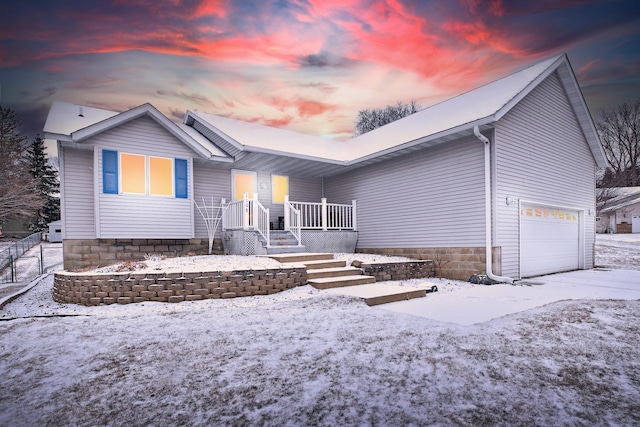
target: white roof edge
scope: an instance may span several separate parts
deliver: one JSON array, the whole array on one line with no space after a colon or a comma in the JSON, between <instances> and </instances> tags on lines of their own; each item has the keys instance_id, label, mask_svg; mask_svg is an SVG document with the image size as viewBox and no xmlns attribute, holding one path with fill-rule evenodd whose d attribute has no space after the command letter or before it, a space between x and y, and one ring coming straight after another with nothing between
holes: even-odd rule
<instances>
[{"instance_id":1,"label":"white roof edge","mask_svg":"<svg viewBox=\"0 0 640 427\"><path fill-rule=\"evenodd\" d=\"M251 146L246 148L245 151L250 152L268 154L278 155L307 160L317 161L325 163L340 165L349 165L348 160L339 160L320 157L316 156L306 155L295 153L287 152L276 150L272 150L264 148L256 147Z\"/></svg>"},{"instance_id":2,"label":"white roof edge","mask_svg":"<svg viewBox=\"0 0 640 427\"><path fill-rule=\"evenodd\" d=\"M522 90L518 93L494 114L495 121L498 121L544 80L556 70L562 63L566 61L566 54L556 56L556 60L551 64L537 76Z\"/></svg>"},{"instance_id":3,"label":"white roof edge","mask_svg":"<svg viewBox=\"0 0 640 427\"><path fill-rule=\"evenodd\" d=\"M594 156L597 166L603 169L609 167L609 163L603 148L590 111L586 103L580 86L578 82L570 62L565 53L565 60L568 72L568 76L576 91L579 95L578 100L581 108L583 108L588 118L587 123L584 123L578 119ZM593 138L593 142L589 142L588 134L590 133ZM583 129L585 125L588 129Z\"/></svg>"},{"instance_id":4,"label":"white roof edge","mask_svg":"<svg viewBox=\"0 0 640 427\"><path fill-rule=\"evenodd\" d=\"M354 159L348 161L348 165L360 163L364 161L370 160L383 155L392 153L407 148L427 142L435 140L466 131L472 130L474 126L485 126L496 122L492 115L478 120L460 125L435 134L429 135L391 147L387 149Z\"/></svg>"},{"instance_id":5,"label":"white roof edge","mask_svg":"<svg viewBox=\"0 0 640 427\"><path fill-rule=\"evenodd\" d=\"M56 133L44 132L44 139L50 139L60 141L64 141L71 142L72 138L68 135Z\"/></svg>"},{"instance_id":6,"label":"white roof edge","mask_svg":"<svg viewBox=\"0 0 640 427\"><path fill-rule=\"evenodd\" d=\"M197 142L164 115L157 110L151 103L146 103L126 111L79 130L71 132L71 141L79 142L96 134L110 129L124 123L147 114L166 130L179 139L193 150L205 158L212 158L213 154Z\"/></svg>"},{"instance_id":7,"label":"white roof edge","mask_svg":"<svg viewBox=\"0 0 640 427\"><path fill-rule=\"evenodd\" d=\"M187 110L183 123L190 126L191 125L187 123L189 118L198 119L198 121L206 127L220 136L226 141L233 145L236 148L242 151L245 151L246 146L236 140L230 136L210 123L196 112L191 110Z\"/></svg>"},{"instance_id":8,"label":"white roof edge","mask_svg":"<svg viewBox=\"0 0 640 427\"><path fill-rule=\"evenodd\" d=\"M552 74L560 69L562 65L566 65L568 73L566 73L579 96L575 98L568 97L572 108L576 108L575 102L580 103L579 107L583 109L589 119L586 123L577 117L578 122L590 148L597 166L601 168L608 168L608 162L594 125L593 120L587 105L568 58L566 53L557 57L553 63L528 84L526 88L519 93L501 108L496 113L494 117L497 122L544 80ZM566 82L561 75L561 79L565 85Z\"/></svg>"}]
</instances>

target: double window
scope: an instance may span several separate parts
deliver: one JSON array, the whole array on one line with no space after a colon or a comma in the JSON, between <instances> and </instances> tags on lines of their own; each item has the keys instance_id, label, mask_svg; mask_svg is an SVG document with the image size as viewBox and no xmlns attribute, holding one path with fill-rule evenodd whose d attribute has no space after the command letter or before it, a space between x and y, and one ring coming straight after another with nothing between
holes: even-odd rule
<instances>
[{"instance_id":1,"label":"double window","mask_svg":"<svg viewBox=\"0 0 640 427\"><path fill-rule=\"evenodd\" d=\"M186 159L175 159L118 152L113 150L102 150L103 192L109 194L135 194L174 197L179 198L188 198L188 164Z\"/></svg>"}]
</instances>

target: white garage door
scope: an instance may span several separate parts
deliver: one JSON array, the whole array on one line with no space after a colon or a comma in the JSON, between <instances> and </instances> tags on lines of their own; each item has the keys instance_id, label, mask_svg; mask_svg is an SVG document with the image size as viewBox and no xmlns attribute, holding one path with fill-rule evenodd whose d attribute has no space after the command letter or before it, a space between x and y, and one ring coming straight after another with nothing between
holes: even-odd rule
<instances>
[{"instance_id":1,"label":"white garage door","mask_svg":"<svg viewBox=\"0 0 640 427\"><path fill-rule=\"evenodd\" d=\"M578 211L564 209L522 204L520 214L521 245L520 257L521 277L529 277L544 274L578 269L580 262L580 220Z\"/></svg>"},{"instance_id":2,"label":"white garage door","mask_svg":"<svg viewBox=\"0 0 640 427\"><path fill-rule=\"evenodd\" d=\"M633 215L632 218L632 233L640 233L640 215Z\"/></svg>"}]
</instances>

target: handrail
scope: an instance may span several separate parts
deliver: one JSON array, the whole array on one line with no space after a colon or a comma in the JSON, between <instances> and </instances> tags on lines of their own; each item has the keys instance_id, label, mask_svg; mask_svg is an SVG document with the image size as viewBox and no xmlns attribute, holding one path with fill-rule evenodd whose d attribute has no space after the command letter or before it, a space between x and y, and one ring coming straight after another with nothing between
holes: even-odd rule
<instances>
[{"instance_id":1,"label":"handrail","mask_svg":"<svg viewBox=\"0 0 640 427\"><path fill-rule=\"evenodd\" d=\"M252 211L251 219L253 223L251 224L254 229L266 240L267 247L270 247L270 221L269 209L264 207L258 200L258 195L254 193L254 198L248 202L252 205L251 213Z\"/></svg>"},{"instance_id":2,"label":"handrail","mask_svg":"<svg viewBox=\"0 0 640 427\"><path fill-rule=\"evenodd\" d=\"M293 204L289 200L288 195L285 195L284 201L285 225L285 230L291 232L298 242L298 246L301 246L301 214L300 210L296 209Z\"/></svg>"},{"instance_id":3,"label":"handrail","mask_svg":"<svg viewBox=\"0 0 640 427\"><path fill-rule=\"evenodd\" d=\"M247 193L245 193L243 199L231 202L227 206L223 215L222 230L254 230L259 232L266 241L268 246L270 242L270 232L269 209L265 208L258 200L258 194L253 194L253 198L250 199Z\"/></svg>"}]
</instances>

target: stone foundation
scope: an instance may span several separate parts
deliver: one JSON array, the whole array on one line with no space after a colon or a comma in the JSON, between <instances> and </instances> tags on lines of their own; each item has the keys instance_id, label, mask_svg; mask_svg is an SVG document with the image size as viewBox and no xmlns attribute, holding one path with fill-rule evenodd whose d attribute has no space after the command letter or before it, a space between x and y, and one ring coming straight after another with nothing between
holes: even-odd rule
<instances>
[{"instance_id":1,"label":"stone foundation","mask_svg":"<svg viewBox=\"0 0 640 427\"><path fill-rule=\"evenodd\" d=\"M197 239L64 239L63 244L64 270L76 270L99 267L125 261L141 261L148 255L157 255L171 257L193 255L208 255L208 239ZM222 246L221 241L215 240L213 247L214 254L222 254Z\"/></svg>"},{"instance_id":2,"label":"stone foundation","mask_svg":"<svg viewBox=\"0 0 640 427\"><path fill-rule=\"evenodd\" d=\"M435 275L434 261L428 260L422 261L399 262L387 263L363 263L359 265L365 275L371 276L375 277L377 282L392 280L404 280L434 277Z\"/></svg>"},{"instance_id":3,"label":"stone foundation","mask_svg":"<svg viewBox=\"0 0 640 427\"><path fill-rule=\"evenodd\" d=\"M307 280L306 267L263 270L247 270L228 272L217 271L189 273L138 273L134 272L116 273L97 273L89 274L65 272L55 273L53 295L54 300L61 303L73 303L87 306L136 303L148 301L168 302L172 303L197 300L242 297L258 295L268 295L306 284Z\"/></svg>"},{"instance_id":4,"label":"stone foundation","mask_svg":"<svg viewBox=\"0 0 640 427\"><path fill-rule=\"evenodd\" d=\"M421 260L432 260L435 272L435 276L458 280L467 281L474 274L486 274L486 260L484 247L450 247L448 248L387 248L377 249L357 248L357 252L372 254L377 254L393 256L401 256ZM501 247L494 247L492 254L492 264L493 274L501 275Z\"/></svg>"}]
</instances>

